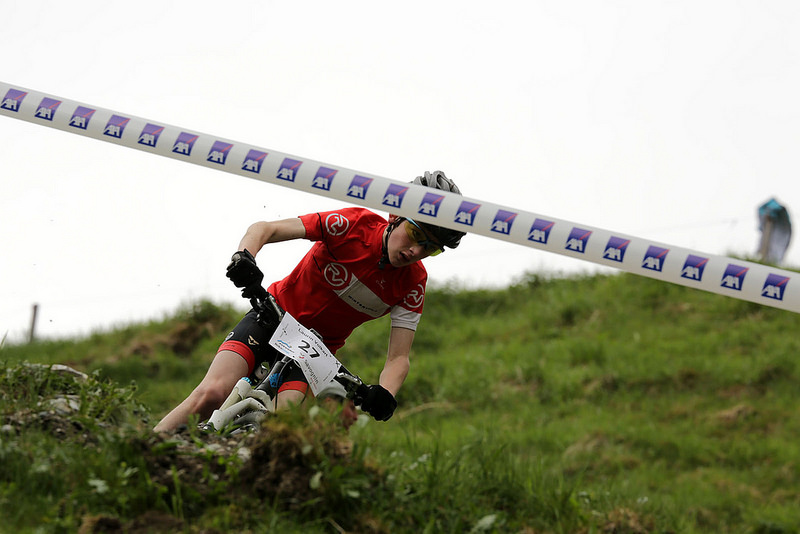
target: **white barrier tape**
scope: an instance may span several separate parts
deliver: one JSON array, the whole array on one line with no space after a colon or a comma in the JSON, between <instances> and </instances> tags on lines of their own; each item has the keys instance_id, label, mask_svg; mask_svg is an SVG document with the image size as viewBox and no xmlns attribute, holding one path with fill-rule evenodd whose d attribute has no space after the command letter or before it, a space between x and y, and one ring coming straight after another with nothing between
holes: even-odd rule
<instances>
[{"instance_id":1,"label":"white barrier tape","mask_svg":"<svg viewBox=\"0 0 800 534\"><path fill-rule=\"evenodd\" d=\"M703 253L571 222L381 177L221 138L73 101L0 82L0 114L108 142L359 205L412 218L424 222L481 235L576 258L673 283L800 313L800 281L790 281L797 273L731 258Z\"/></svg>"}]
</instances>

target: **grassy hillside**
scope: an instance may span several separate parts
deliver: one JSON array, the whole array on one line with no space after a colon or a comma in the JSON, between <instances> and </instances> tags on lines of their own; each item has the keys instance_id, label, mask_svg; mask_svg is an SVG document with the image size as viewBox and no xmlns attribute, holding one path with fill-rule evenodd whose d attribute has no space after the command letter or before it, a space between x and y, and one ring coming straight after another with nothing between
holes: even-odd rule
<instances>
[{"instance_id":1,"label":"grassy hillside","mask_svg":"<svg viewBox=\"0 0 800 534\"><path fill-rule=\"evenodd\" d=\"M506 532L690 532L790 533L800 531L799 315L630 275L547 280L533 275L507 289L466 291L453 288L430 290L414 349L411 374L399 396L399 410L388 423L364 422L345 435L328 412L302 410L271 419L262 433L242 439L210 438L194 432L165 440L148 429L201 379L218 344L243 311L202 302L177 312L172 318L80 339L3 347L0 351L0 511L10 532ZM384 356L388 323L382 319L359 329L338 356L367 381L376 381ZM90 375L84 382L20 362L67 364Z\"/></svg>"}]
</instances>

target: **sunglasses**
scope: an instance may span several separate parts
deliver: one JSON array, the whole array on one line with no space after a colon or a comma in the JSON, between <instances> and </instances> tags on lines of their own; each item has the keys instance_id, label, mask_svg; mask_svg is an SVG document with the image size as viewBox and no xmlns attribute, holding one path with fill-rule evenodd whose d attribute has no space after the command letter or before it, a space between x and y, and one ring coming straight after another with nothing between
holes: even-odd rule
<instances>
[{"instance_id":1,"label":"sunglasses","mask_svg":"<svg viewBox=\"0 0 800 534\"><path fill-rule=\"evenodd\" d=\"M429 256L435 256L445 251L442 245L430 239L427 234L418 223L409 218L406 218L404 226L406 233L411 240L424 247Z\"/></svg>"}]
</instances>

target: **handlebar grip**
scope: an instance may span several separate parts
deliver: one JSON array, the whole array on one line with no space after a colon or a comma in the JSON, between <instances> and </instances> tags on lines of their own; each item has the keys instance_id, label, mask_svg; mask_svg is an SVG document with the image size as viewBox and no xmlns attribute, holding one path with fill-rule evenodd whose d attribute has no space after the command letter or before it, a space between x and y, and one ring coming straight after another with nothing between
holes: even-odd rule
<instances>
[{"instance_id":1,"label":"handlebar grip","mask_svg":"<svg viewBox=\"0 0 800 534\"><path fill-rule=\"evenodd\" d=\"M354 400L358 399L357 404L360 404L369 392L369 388L367 384L361 383L356 388L355 393Z\"/></svg>"},{"instance_id":2,"label":"handlebar grip","mask_svg":"<svg viewBox=\"0 0 800 534\"><path fill-rule=\"evenodd\" d=\"M347 397L354 400L358 405L368 391L368 387L358 376L353 374L342 365L341 365L338 374L333 378L337 381L344 387L347 393Z\"/></svg>"},{"instance_id":3,"label":"handlebar grip","mask_svg":"<svg viewBox=\"0 0 800 534\"><path fill-rule=\"evenodd\" d=\"M251 303L256 302L262 302L267 299L268 295L267 290L263 286L259 284L246 288L243 293L246 292L251 299Z\"/></svg>"}]
</instances>

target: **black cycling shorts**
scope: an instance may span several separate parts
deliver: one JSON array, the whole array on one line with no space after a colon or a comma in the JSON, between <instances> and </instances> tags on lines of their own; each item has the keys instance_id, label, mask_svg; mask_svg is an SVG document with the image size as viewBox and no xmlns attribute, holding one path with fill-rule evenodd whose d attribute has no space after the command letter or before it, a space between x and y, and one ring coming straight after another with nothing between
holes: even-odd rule
<instances>
[{"instance_id":1,"label":"black cycling shorts","mask_svg":"<svg viewBox=\"0 0 800 534\"><path fill-rule=\"evenodd\" d=\"M227 336L225 340L220 346L217 352L227 350L239 354L248 363L248 374L254 378L257 370L263 365L267 370L271 370L275 363L284 356L271 346L269 342L277 325L262 325L257 322L257 314L256 310L250 310ZM308 387L307 382L299 366L293 366L288 375L283 377L284 382L281 386L280 391L287 389L294 389L305 393Z\"/></svg>"},{"instance_id":2,"label":"black cycling shorts","mask_svg":"<svg viewBox=\"0 0 800 534\"><path fill-rule=\"evenodd\" d=\"M235 352L244 358L248 365L250 375L262 364L269 369L281 356L274 348L269 345L269 341L274 332L275 327L263 326L256 321L257 314L256 310L250 310L227 336L218 351L227 350Z\"/></svg>"}]
</instances>

